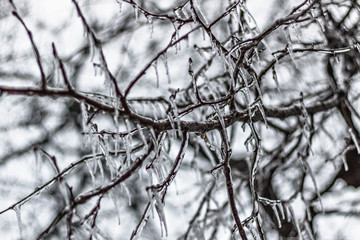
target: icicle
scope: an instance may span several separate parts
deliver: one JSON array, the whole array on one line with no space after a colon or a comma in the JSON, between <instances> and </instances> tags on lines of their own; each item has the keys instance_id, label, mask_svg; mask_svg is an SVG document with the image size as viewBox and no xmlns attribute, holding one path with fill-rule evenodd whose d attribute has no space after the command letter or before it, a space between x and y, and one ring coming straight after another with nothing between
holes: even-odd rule
<instances>
[{"instance_id":1,"label":"icicle","mask_svg":"<svg viewBox=\"0 0 360 240\"><path fill-rule=\"evenodd\" d=\"M152 170L153 172L152 168L147 166L146 169L147 174L148 174L150 185L151 187L154 183L153 180L153 176L152 173L153 175Z\"/></svg>"},{"instance_id":2,"label":"icicle","mask_svg":"<svg viewBox=\"0 0 360 240\"><path fill-rule=\"evenodd\" d=\"M290 205L289 210L290 212L292 217L298 233L299 237L300 240L304 239L303 238L303 235L301 230L299 224L298 220L297 220L294 212L292 207Z\"/></svg>"},{"instance_id":3,"label":"icicle","mask_svg":"<svg viewBox=\"0 0 360 240\"><path fill-rule=\"evenodd\" d=\"M277 90L280 94L280 91L281 93L279 85L278 78L275 68L275 65L274 67L273 65L272 70L273 79L276 85Z\"/></svg>"},{"instance_id":4,"label":"icicle","mask_svg":"<svg viewBox=\"0 0 360 240\"><path fill-rule=\"evenodd\" d=\"M86 133L89 131L87 123L88 115L84 101L81 101L80 104L82 119L82 130L85 134Z\"/></svg>"},{"instance_id":5,"label":"icicle","mask_svg":"<svg viewBox=\"0 0 360 240\"><path fill-rule=\"evenodd\" d=\"M146 151L148 148L148 144L142 128L140 124L138 123L136 126L139 133L140 137L144 144Z\"/></svg>"},{"instance_id":6,"label":"icicle","mask_svg":"<svg viewBox=\"0 0 360 240\"><path fill-rule=\"evenodd\" d=\"M172 22L173 27L175 31L175 34L173 40L175 43L179 38L179 30L177 26L176 27L175 22ZM175 52L176 50L175 54L177 54L178 50L181 50L180 42L182 41L179 41L179 42L175 44Z\"/></svg>"},{"instance_id":7,"label":"icicle","mask_svg":"<svg viewBox=\"0 0 360 240\"><path fill-rule=\"evenodd\" d=\"M207 40L206 39L206 33L204 29L202 28L200 28L200 30L202 37L203 41Z\"/></svg>"},{"instance_id":8,"label":"icicle","mask_svg":"<svg viewBox=\"0 0 360 240\"><path fill-rule=\"evenodd\" d=\"M23 240L24 239L23 232L23 226L22 222L20 208L22 208L18 205L17 205L12 209L15 211L17 219L18 226L20 238L20 240Z\"/></svg>"},{"instance_id":9,"label":"icicle","mask_svg":"<svg viewBox=\"0 0 360 240\"><path fill-rule=\"evenodd\" d=\"M294 56L293 49L293 48L290 42L289 41L289 45L287 47L288 52L291 59L294 64L296 69L298 69L298 66Z\"/></svg>"},{"instance_id":10,"label":"icicle","mask_svg":"<svg viewBox=\"0 0 360 240\"><path fill-rule=\"evenodd\" d=\"M177 125L177 129L180 136L181 136L181 124L180 120L177 106L174 98L176 97L171 96L170 99L170 104L172 108L175 118L176 123Z\"/></svg>"},{"instance_id":11,"label":"icicle","mask_svg":"<svg viewBox=\"0 0 360 240\"><path fill-rule=\"evenodd\" d=\"M110 195L114 205L116 214L117 216L118 221L118 225L120 225L121 221L120 217L120 213L119 208L117 203L117 199L115 195L116 193L112 191L110 191Z\"/></svg>"},{"instance_id":12,"label":"icicle","mask_svg":"<svg viewBox=\"0 0 360 240\"><path fill-rule=\"evenodd\" d=\"M261 63L260 62L259 52L257 47L254 47L254 52L255 58L257 63Z\"/></svg>"},{"instance_id":13,"label":"icicle","mask_svg":"<svg viewBox=\"0 0 360 240\"><path fill-rule=\"evenodd\" d=\"M291 215L289 207L286 205L284 205L286 213L286 218L287 222L291 222Z\"/></svg>"},{"instance_id":14,"label":"icicle","mask_svg":"<svg viewBox=\"0 0 360 240\"><path fill-rule=\"evenodd\" d=\"M193 2L199 13L201 19L204 23L207 27L208 26L208 22L205 16L199 3L198 4L198 0L193 0Z\"/></svg>"},{"instance_id":15,"label":"icicle","mask_svg":"<svg viewBox=\"0 0 360 240\"><path fill-rule=\"evenodd\" d=\"M60 78L61 74L60 72L61 72L59 64L59 61L58 60L54 58L54 86L57 87L61 87L61 79L60 81L61 77Z\"/></svg>"},{"instance_id":16,"label":"icicle","mask_svg":"<svg viewBox=\"0 0 360 240\"><path fill-rule=\"evenodd\" d=\"M259 110L261 114L263 119L264 119L264 122L267 129L268 127L267 118L265 112L265 111L261 102L258 102L257 105Z\"/></svg>"},{"instance_id":17,"label":"icicle","mask_svg":"<svg viewBox=\"0 0 360 240\"><path fill-rule=\"evenodd\" d=\"M324 211L323 205L322 203L321 194L317 186L317 185L316 181L315 176L311 168L308 163L305 159L302 159L305 164L307 168L307 172L308 172L313 182L316 193L319 200L321 210Z\"/></svg>"},{"instance_id":18,"label":"icicle","mask_svg":"<svg viewBox=\"0 0 360 240\"><path fill-rule=\"evenodd\" d=\"M97 162L101 175L102 180L104 183L105 179L105 176L103 166L101 160L101 158L99 158L98 157Z\"/></svg>"},{"instance_id":19,"label":"icicle","mask_svg":"<svg viewBox=\"0 0 360 240\"><path fill-rule=\"evenodd\" d=\"M167 53L165 52L162 56L163 62L165 69L168 80L169 85L171 82L171 80L169 70L167 57Z\"/></svg>"},{"instance_id":20,"label":"icicle","mask_svg":"<svg viewBox=\"0 0 360 240\"><path fill-rule=\"evenodd\" d=\"M92 38L91 33L88 33L86 32L87 36L88 34L88 38L90 53L90 61L93 62L96 51L96 47L93 37ZM88 30L84 30L86 31Z\"/></svg>"},{"instance_id":21,"label":"icicle","mask_svg":"<svg viewBox=\"0 0 360 240\"><path fill-rule=\"evenodd\" d=\"M150 36L150 40L152 38L153 30L153 18L150 14L148 17L147 15L147 19L149 26Z\"/></svg>"},{"instance_id":22,"label":"icicle","mask_svg":"<svg viewBox=\"0 0 360 240\"><path fill-rule=\"evenodd\" d=\"M258 81L256 76L253 74L251 74L251 76L253 80L253 81L255 84L255 86L259 95L259 98L261 102L262 100L262 92Z\"/></svg>"},{"instance_id":23,"label":"icicle","mask_svg":"<svg viewBox=\"0 0 360 240\"><path fill-rule=\"evenodd\" d=\"M111 136L113 137L114 147L114 156L118 156L119 150L119 143L118 139L119 137L117 136L120 136L116 134L116 135Z\"/></svg>"},{"instance_id":24,"label":"icicle","mask_svg":"<svg viewBox=\"0 0 360 240\"><path fill-rule=\"evenodd\" d=\"M219 108L218 104L217 104L213 106L215 111L217 115L221 126L224 133L227 133L226 128L225 122L222 114Z\"/></svg>"},{"instance_id":25,"label":"icicle","mask_svg":"<svg viewBox=\"0 0 360 240\"><path fill-rule=\"evenodd\" d=\"M139 240L140 238L140 236L145 226L148 221L150 215L151 205L152 205L151 201L150 201L145 210L144 216L140 223L139 227L138 227L136 232L132 239L135 240Z\"/></svg>"},{"instance_id":26,"label":"icicle","mask_svg":"<svg viewBox=\"0 0 360 240\"><path fill-rule=\"evenodd\" d=\"M177 18L182 19L183 19L185 15L183 11L182 7L178 7L173 10L173 11L175 14Z\"/></svg>"},{"instance_id":27,"label":"icicle","mask_svg":"<svg viewBox=\"0 0 360 240\"><path fill-rule=\"evenodd\" d=\"M287 50L291 59L294 64L296 69L298 69L298 66L296 61L295 60L293 49L292 43L289 30L288 28L284 28L284 33L287 40Z\"/></svg>"},{"instance_id":28,"label":"icicle","mask_svg":"<svg viewBox=\"0 0 360 240\"><path fill-rule=\"evenodd\" d=\"M126 192L128 199L128 205L130 206L132 205L131 196L129 189L125 183L123 182L121 185L122 189Z\"/></svg>"},{"instance_id":29,"label":"icicle","mask_svg":"<svg viewBox=\"0 0 360 240\"><path fill-rule=\"evenodd\" d=\"M231 11L231 12L235 19L237 19L237 23L238 22L240 27L240 31L243 36L244 33L244 28L242 22L240 18L239 12L237 11L241 11L239 7L239 5L236 5L238 6Z\"/></svg>"},{"instance_id":30,"label":"icicle","mask_svg":"<svg viewBox=\"0 0 360 240\"><path fill-rule=\"evenodd\" d=\"M34 147L35 161L35 168L36 176L36 180L40 185L42 182L42 177L41 172L42 160L40 152L38 148L36 147Z\"/></svg>"},{"instance_id":31,"label":"icicle","mask_svg":"<svg viewBox=\"0 0 360 240\"><path fill-rule=\"evenodd\" d=\"M282 228L282 226L280 218L279 213L276 206L278 204L272 204L272 206L271 206L277 220L278 226L280 228Z\"/></svg>"},{"instance_id":32,"label":"icicle","mask_svg":"<svg viewBox=\"0 0 360 240\"><path fill-rule=\"evenodd\" d=\"M175 130L176 130L176 125L175 127L174 119L171 112L169 111L167 116L170 123L172 129Z\"/></svg>"},{"instance_id":33,"label":"icicle","mask_svg":"<svg viewBox=\"0 0 360 240\"><path fill-rule=\"evenodd\" d=\"M91 136L90 138L92 139L90 139L92 154L93 159L96 163L97 159L97 151L98 141L97 136L96 136L92 134L89 136ZM96 172L96 168L93 169L95 169L94 172L94 173ZM95 165L96 167L96 164Z\"/></svg>"},{"instance_id":34,"label":"icicle","mask_svg":"<svg viewBox=\"0 0 360 240\"><path fill-rule=\"evenodd\" d=\"M297 39L297 42L300 43L301 43L300 37L296 27L295 24L292 24L291 26L294 32Z\"/></svg>"},{"instance_id":35,"label":"icicle","mask_svg":"<svg viewBox=\"0 0 360 240\"><path fill-rule=\"evenodd\" d=\"M351 128L348 129L348 130L354 143L357 150L357 153L360 154L360 145L357 138L355 133L353 129Z\"/></svg>"},{"instance_id":36,"label":"icicle","mask_svg":"<svg viewBox=\"0 0 360 240\"><path fill-rule=\"evenodd\" d=\"M189 134L190 133L186 132L186 136L182 136L185 138L186 138L186 139L183 150L180 155L179 158L179 163L174 170L174 172L178 172L180 167L185 155L187 148L188 144Z\"/></svg>"},{"instance_id":37,"label":"icicle","mask_svg":"<svg viewBox=\"0 0 360 240\"><path fill-rule=\"evenodd\" d=\"M196 15L195 9L191 9L191 15L193 22L197 24L198 23Z\"/></svg>"},{"instance_id":38,"label":"icicle","mask_svg":"<svg viewBox=\"0 0 360 240\"><path fill-rule=\"evenodd\" d=\"M133 4L135 16L135 23L138 23L139 21L139 10L137 5L135 4L134 6Z\"/></svg>"},{"instance_id":39,"label":"icicle","mask_svg":"<svg viewBox=\"0 0 360 240\"><path fill-rule=\"evenodd\" d=\"M241 6L243 10L250 18L253 22L253 23L255 26L255 31L251 33L253 33L253 35L254 35L258 33L259 32L260 32L259 28L254 17L253 16L250 12L245 4L241 3ZM247 23L250 28L250 22ZM246 18L247 17L244 17L245 21L247 21Z\"/></svg>"},{"instance_id":40,"label":"icicle","mask_svg":"<svg viewBox=\"0 0 360 240\"><path fill-rule=\"evenodd\" d=\"M310 204L306 204L306 216L308 221L311 221L312 220L311 211L309 205Z\"/></svg>"},{"instance_id":41,"label":"icicle","mask_svg":"<svg viewBox=\"0 0 360 240\"><path fill-rule=\"evenodd\" d=\"M195 237L195 239L200 240L205 240L205 236L204 232L205 234L204 228L203 230L198 222L197 222L193 225L193 229L192 227Z\"/></svg>"},{"instance_id":42,"label":"icicle","mask_svg":"<svg viewBox=\"0 0 360 240\"><path fill-rule=\"evenodd\" d=\"M307 235L310 239L311 240L315 240L315 238L313 234L310 226L308 221L305 221L304 225L306 233L307 233Z\"/></svg>"},{"instance_id":43,"label":"icicle","mask_svg":"<svg viewBox=\"0 0 360 240\"><path fill-rule=\"evenodd\" d=\"M356 42L355 47L360 54L360 44L358 42L357 44Z\"/></svg>"},{"instance_id":44,"label":"icicle","mask_svg":"<svg viewBox=\"0 0 360 240\"><path fill-rule=\"evenodd\" d=\"M158 214L160 222L161 232L161 237L165 236L164 235L164 228L165 230L165 234L166 238L168 236L168 232L165 215L164 208L164 206L159 195L156 193L154 193L155 201L155 208Z\"/></svg>"},{"instance_id":45,"label":"icicle","mask_svg":"<svg viewBox=\"0 0 360 240\"><path fill-rule=\"evenodd\" d=\"M122 4L123 0L116 0L119 6L119 15L121 13L122 9Z\"/></svg>"},{"instance_id":46,"label":"icicle","mask_svg":"<svg viewBox=\"0 0 360 240\"><path fill-rule=\"evenodd\" d=\"M341 157L344 167L344 170L347 172L349 168L348 167L347 161L345 156L344 155L343 153Z\"/></svg>"},{"instance_id":47,"label":"icicle","mask_svg":"<svg viewBox=\"0 0 360 240\"><path fill-rule=\"evenodd\" d=\"M154 127L150 127L150 131L153 142L155 147L157 153L158 146L158 143L155 132L153 128Z\"/></svg>"},{"instance_id":48,"label":"icicle","mask_svg":"<svg viewBox=\"0 0 360 240\"><path fill-rule=\"evenodd\" d=\"M122 138L122 140L124 144L126 155L126 165L129 166L131 162L132 158L131 160L131 147L127 138L125 137L126 138Z\"/></svg>"},{"instance_id":49,"label":"icicle","mask_svg":"<svg viewBox=\"0 0 360 240\"><path fill-rule=\"evenodd\" d=\"M284 220L285 220L285 216L283 204L281 202L277 204L277 206L279 209L281 215L281 219Z\"/></svg>"},{"instance_id":50,"label":"icicle","mask_svg":"<svg viewBox=\"0 0 360 240\"><path fill-rule=\"evenodd\" d=\"M94 173L91 166L90 167L89 161L85 161L87 167L91 177L93 185L95 186L95 178Z\"/></svg>"}]
</instances>

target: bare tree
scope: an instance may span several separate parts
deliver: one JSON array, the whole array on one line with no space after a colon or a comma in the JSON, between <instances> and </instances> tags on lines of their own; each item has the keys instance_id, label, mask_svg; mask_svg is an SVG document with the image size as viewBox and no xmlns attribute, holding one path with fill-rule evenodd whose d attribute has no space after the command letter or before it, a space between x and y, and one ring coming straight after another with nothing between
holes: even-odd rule
<instances>
[{"instance_id":1,"label":"bare tree","mask_svg":"<svg viewBox=\"0 0 360 240\"><path fill-rule=\"evenodd\" d=\"M4 236L16 235L23 239L157 239L167 236L171 239L322 239L331 233L343 237L352 237L342 226L357 226L360 202L355 196L360 185L359 82L360 51L359 34L360 3L353 0L261 1L232 0L224 1L135 1L131 0L101 1L61 1L62 8L52 12L42 2L0 1L1 36L0 67L1 139L0 171L1 181L0 220ZM333 221L335 215L339 224L331 229L323 227ZM16 217L18 223L15 227L11 219Z\"/></svg>"}]
</instances>

